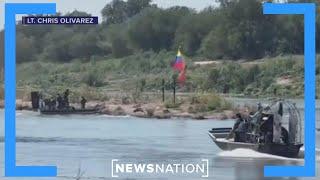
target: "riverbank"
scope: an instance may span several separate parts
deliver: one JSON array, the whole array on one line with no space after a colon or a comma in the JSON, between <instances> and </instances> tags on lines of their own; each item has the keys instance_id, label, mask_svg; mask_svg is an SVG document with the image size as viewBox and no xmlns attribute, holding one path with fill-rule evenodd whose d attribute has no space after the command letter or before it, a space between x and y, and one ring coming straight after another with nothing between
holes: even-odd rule
<instances>
[{"instance_id":1,"label":"riverbank","mask_svg":"<svg viewBox=\"0 0 320 180\"><path fill-rule=\"evenodd\" d=\"M191 109L194 106L189 106L185 104L180 104L179 106L171 108L166 107L166 105L162 103L155 103L129 104L125 104L110 102L95 101L91 101L87 103L86 108L93 108L97 109L97 113L102 115L123 116L129 116L143 118L167 119L174 118L194 119L198 120L209 119L221 120L230 119L234 118L234 114L240 109L235 110L235 109L226 110L228 109L203 112L197 112ZM30 101L26 101L19 99L16 102L16 109L20 111L21 110L33 111L32 106ZM0 108L4 108L4 102L2 99L0 102ZM80 105L74 103L70 105L79 109Z\"/></svg>"}]
</instances>

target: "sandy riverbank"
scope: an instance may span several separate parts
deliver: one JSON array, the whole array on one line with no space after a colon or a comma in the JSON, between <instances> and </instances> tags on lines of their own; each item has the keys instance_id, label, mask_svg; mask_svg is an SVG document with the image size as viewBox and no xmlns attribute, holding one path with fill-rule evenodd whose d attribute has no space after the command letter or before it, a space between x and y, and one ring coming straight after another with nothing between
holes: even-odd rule
<instances>
[{"instance_id":1,"label":"sandy riverbank","mask_svg":"<svg viewBox=\"0 0 320 180\"><path fill-rule=\"evenodd\" d=\"M126 115L143 118L154 118L161 119L178 118L195 119L199 120L204 119L214 119L221 120L234 118L235 111L233 110L214 111L206 112L190 112L190 106L182 105L178 108L167 108L161 103L154 103L132 104L124 104L112 102L105 102L91 101L87 103L87 108L96 108L99 114L111 115L116 116L124 116ZM30 101L16 100L16 110L33 110L32 106ZM0 108L4 108L4 102L2 99L0 102ZM78 108L80 104L70 104L74 107Z\"/></svg>"}]
</instances>

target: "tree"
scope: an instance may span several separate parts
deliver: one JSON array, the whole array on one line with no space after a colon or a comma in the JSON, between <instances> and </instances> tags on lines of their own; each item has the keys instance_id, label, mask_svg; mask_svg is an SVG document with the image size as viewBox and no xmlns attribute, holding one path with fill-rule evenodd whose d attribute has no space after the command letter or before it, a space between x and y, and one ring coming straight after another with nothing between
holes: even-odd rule
<instances>
[{"instance_id":1,"label":"tree","mask_svg":"<svg viewBox=\"0 0 320 180\"><path fill-rule=\"evenodd\" d=\"M103 51L99 48L97 43L98 41L97 33L93 30L86 33L78 33L76 34L71 38L69 50L70 51L70 55L72 59L79 58L85 58L86 60L90 60L91 56L94 55L101 55Z\"/></svg>"},{"instance_id":2,"label":"tree","mask_svg":"<svg viewBox=\"0 0 320 180\"><path fill-rule=\"evenodd\" d=\"M165 10L160 9L156 8L148 8L144 10L130 22L128 32L128 36L131 43L138 49L159 51L162 49L167 49L165 50L171 49L174 41L176 30L181 19L185 14L180 11L182 9L173 8Z\"/></svg>"},{"instance_id":3,"label":"tree","mask_svg":"<svg viewBox=\"0 0 320 180\"><path fill-rule=\"evenodd\" d=\"M107 24L118 24L124 22L129 18L139 13L144 9L151 6L151 0L129 0L126 2L122 0L113 0L113 1L105 6L102 11L103 21Z\"/></svg>"},{"instance_id":4,"label":"tree","mask_svg":"<svg viewBox=\"0 0 320 180\"><path fill-rule=\"evenodd\" d=\"M225 30L224 30L223 26L218 26L220 27L216 27L213 31L212 30L209 34L203 41L199 53L204 55L206 57L216 59L216 58L220 59L226 56L229 52L227 39L227 35Z\"/></svg>"},{"instance_id":5,"label":"tree","mask_svg":"<svg viewBox=\"0 0 320 180\"><path fill-rule=\"evenodd\" d=\"M104 34L104 36L105 40L109 42L109 45L112 55L117 58L124 57L129 55L132 54L132 51L130 47L129 46L127 31L127 26L123 24L112 24L114 25L110 25Z\"/></svg>"},{"instance_id":6,"label":"tree","mask_svg":"<svg viewBox=\"0 0 320 180\"><path fill-rule=\"evenodd\" d=\"M34 52L36 52L34 44L35 44L34 38L30 37L26 37L25 35L21 33L17 33L17 41L16 45L17 57L17 62L20 62L33 61L35 57L36 53Z\"/></svg>"},{"instance_id":7,"label":"tree","mask_svg":"<svg viewBox=\"0 0 320 180\"><path fill-rule=\"evenodd\" d=\"M69 38L73 37L74 34L71 28L64 28L60 27L59 29L61 30L57 31L54 31L50 33L46 34L45 39L43 51L40 57L41 59L55 61L65 62L70 61L72 60L70 54L69 49L71 45L70 43L71 39Z\"/></svg>"},{"instance_id":8,"label":"tree","mask_svg":"<svg viewBox=\"0 0 320 180\"><path fill-rule=\"evenodd\" d=\"M105 6L102 10L103 21L107 24L116 24L124 22L127 18L127 3L121 0L113 0L113 1Z\"/></svg>"},{"instance_id":9,"label":"tree","mask_svg":"<svg viewBox=\"0 0 320 180\"><path fill-rule=\"evenodd\" d=\"M104 21L102 25L93 26L89 25L46 25L28 26L17 23L17 57L18 63L35 59L67 62L76 59L88 59L92 56L102 56L111 54L115 57L124 57L137 52L146 52L175 51L180 45L187 56L202 56L217 59L254 59L282 54L302 54L304 50L303 28L303 16L263 15L261 1L257 0L215 0L221 5L217 7L209 7L199 12L186 7L159 8L149 0L114 0L103 8L102 13ZM71 16L91 16L85 12L75 11L65 14ZM317 15L317 29L320 30L320 16ZM302 0L288 0L288 2L307 2ZM317 35L317 44L320 44L320 37ZM308 0L308 2L316 2L316 0ZM3 48L0 53L3 57ZM320 45L316 50L320 51Z\"/></svg>"},{"instance_id":10,"label":"tree","mask_svg":"<svg viewBox=\"0 0 320 180\"><path fill-rule=\"evenodd\" d=\"M228 6L222 6L218 14L219 18L215 27L203 42L202 48L202 52L210 57L217 57L222 56L235 59L243 58L254 59L263 57L271 51L274 44L274 39L276 36L274 25L274 17L268 17L262 14L262 9L260 1L244 0L240 0L238 1L228 2ZM213 54L211 51L218 51L218 53Z\"/></svg>"},{"instance_id":11,"label":"tree","mask_svg":"<svg viewBox=\"0 0 320 180\"><path fill-rule=\"evenodd\" d=\"M144 9L151 6L151 0L128 0L127 3L127 16L130 17L134 16L134 15L138 14Z\"/></svg>"},{"instance_id":12,"label":"tree","mask_svg":"<svg viewBox=\"0 0 320 180\"><path fill-rule=\"evenodd\" d=\"M216 24L216 17L217 17L214 12L202 12L198 14L197 14L192 11L192 14L183 18L179 24L175 36L175 46L182 46L183 49L186 54L190 56L196 55L196 54L200 47L203 40L213 28Z\"/></svg>"}]
</instances>

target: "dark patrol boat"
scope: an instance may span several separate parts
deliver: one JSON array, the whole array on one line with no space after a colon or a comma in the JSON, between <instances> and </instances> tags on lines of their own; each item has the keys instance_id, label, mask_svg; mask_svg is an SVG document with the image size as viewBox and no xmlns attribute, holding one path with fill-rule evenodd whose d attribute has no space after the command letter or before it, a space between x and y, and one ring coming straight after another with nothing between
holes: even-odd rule
<instances>
[{"instance_id":1,"label":"dark patrol boat","mask_svg":"<svg viewBox=\"0 0 320 180\"><path fill-rule=\"evenodd\" d=\"M290 102L282 100L272 102L272 105L264 108L260 107L256 113L251 115L244 120L239 113L237 120L239 127L227 128L214 128L209 131L209 135L213 141L220 149L228 151L241 148L246 149L250 149L258 152L292 158L298 158L300 149L303 145L301 142L301 120L299 112L295 105ZM240 126L246 127L237 132Z\"/></svg>"},{"instance_id":2,"label":"dark patrol boat","mask_svg":"<svg viewBox=\"0 0 320 180\"><path fill-rule=\"evenodd\" d=\"M94 114L98 113L98 109L94 108L85 108L84 106L80 109L75 108L71 106L68 105L70 104L64 105L62 105L57 107L56 103L57 103L55 99L53 102L49 101L43 100L39 92L32 92L31 95L32 105L33 109L38 110L39 110L40 113L46 115L64 115L79 114L86 115L90 114ZM86 102L85 100L84 104Z\"/></svg>"}]
</instances>

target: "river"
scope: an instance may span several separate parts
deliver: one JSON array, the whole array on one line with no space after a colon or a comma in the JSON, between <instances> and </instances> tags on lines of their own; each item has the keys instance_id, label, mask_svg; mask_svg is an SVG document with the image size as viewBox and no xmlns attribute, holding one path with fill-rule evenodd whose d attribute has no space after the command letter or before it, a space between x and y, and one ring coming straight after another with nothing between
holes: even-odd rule
<instances>
[{"instance_id":1,"label":"river","mask_svg":"<svg viewBox=\"0 0 320 180\"><path fill-rule=\"evenodd\" d=\"M207 133L208 130L213 127L219 127L232 126L234 121L228 120L221 121L217 120L202 120L170 119L166 120L148 119L143 119L132 117L116 117L101 115L95 115L81 116L77 115L63 116L43 116L36 112L22 111L17 111L17 165L58 165L58 177L54 178L39 178L46 180L65 180L74 179L79 169L83 174L82 179L94 180L107 179L111 179L111 159L118 159L133 162L142 162L163 163L168 161L183 162L197 162L202 159L209 159L209 179L224 180L247 180L276 179L274 178L264 178L263 173L263 166L283 164L290 165L302 165L304 161L297 159L293 159L283 158L255 152L248 150L237 150L229 152L223 152L212 142ZM155 177L151 179L201 179L197 174L186 177L177 175L168 177L163 176ZM1 135L0 152L2 155L4 146L3 139L4 129L3 114L3 110L0 110L0 131ZM4 175L4 162L3 155L0 158L0 176ZM117 179L141 179L141 177L131 177L124 175ZM320 147L320 133L317 131L317 147ZM10 178L10 180L20 179L31 180L36 178ZM293 178L296 179L314 179L318 178ZM320 165L318 160L316 165ZM319 118L316 123L319 124ZM317 172L319 175L319 167Z\"/></svg>"}]
</instances>

